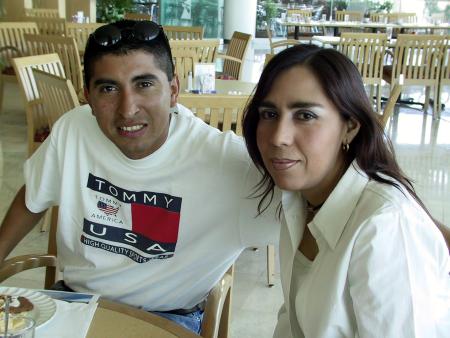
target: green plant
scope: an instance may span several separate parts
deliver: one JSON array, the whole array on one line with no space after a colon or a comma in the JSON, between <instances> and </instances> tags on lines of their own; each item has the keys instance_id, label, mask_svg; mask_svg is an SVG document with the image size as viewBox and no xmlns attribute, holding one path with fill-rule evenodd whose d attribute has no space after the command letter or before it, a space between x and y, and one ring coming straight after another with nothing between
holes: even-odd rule
<instances>
[{"instance_id":1,"label":"green plant","mask_svg":"<svg viewBox=\"0 0 450 338\"><path fill-rule=\"evenodd\" d=\"M379 13L382 12L390 13L393 7L393 1L387 0L383 1L385 2L373 1L369 1L368 4L368 11L371 12Z\"/></svg>"},{"instance_id":2,"label":"green plant","mask_svg":"<svg viewBox=\"0 0 450 338\"><path fill-rule=\"evenodd\" d=\"M97 0L97 21L102 22L113 22L118 20L123 19L125 13L131 11L133 3L132 0Z\"/></svg>"}]
</instances>

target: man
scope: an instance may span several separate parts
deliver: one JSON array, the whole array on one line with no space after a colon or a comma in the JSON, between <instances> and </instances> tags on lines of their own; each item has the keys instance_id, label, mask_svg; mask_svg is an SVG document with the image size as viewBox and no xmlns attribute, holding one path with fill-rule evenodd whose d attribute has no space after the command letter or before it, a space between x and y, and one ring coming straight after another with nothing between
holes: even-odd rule
<instances>
[{"instance_id":1,"label":"man","mask_svg":"<svg viewBox=\"0 0 450 338\"><path fill-rule=\"evenodd\" d=\"M69 112L59 119L47 140L25 164L25 184L18 193L0 229L0 262L33 227L48 207L59 204L59 215L57 241L59 262L64 275L65 286L69 289L82 292L97 292L108 298L151 311L157 311L196 332L200 330L203 302L208 293L245 247L262 244L274 239L278 230L274 212L266 212L267 216L256 218L257 200L247 198L260 177L250 162L243 141L232 133L222 133L192 116L169 112L175 107L179 89L172 62L169 44L160 26L150 22L122 21L101 27L89 38L84 56L86 105Z\"/></svg>"}]
</instances>

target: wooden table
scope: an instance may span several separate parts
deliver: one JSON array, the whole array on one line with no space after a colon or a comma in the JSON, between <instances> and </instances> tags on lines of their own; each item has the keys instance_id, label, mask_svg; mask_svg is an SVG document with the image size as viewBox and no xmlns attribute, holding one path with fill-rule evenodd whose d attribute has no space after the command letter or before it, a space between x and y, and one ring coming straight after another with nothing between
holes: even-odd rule
<instances>
[{"instance_id":1,"label":"wooden table","mask_svg":"<svg viewBox=\"0 0 450 338\"><path fill-rule=\"evenodd\" d=\"M335 33L338 28L368 28L375 32L379 29L387 29L385 28L399 29L403 31L407 29L424 29L428 30L432 33L436 30L443 30L441 29L450 30L450 24L448 23L437 24L425 23L404 23L400 24L390 23L370 22L334 21L321 21L299 22L295 22L279 21L280 25L288 27L295 27L294 38L298 40L299 34L299 27L316 27L327 28L327 27L335 29Z\"/></svg>"},{"instance_id":2,"label":"wooden table","mask_svg":"<svg viewBox=\"0 0 450 338\"><path fill-rule=\"evenodd\" d=\"M101 299L90 326L87 336L87 338L140 338L144 337L171 338L177 337L184 338L198 338L200 336L169 320L145 311L126 305L106 300Z\"/></svg>"},{"instance_id":3,"label":"wooden table","mask_svg":"<svg viewBox=\"0 0 450 338\"><path fill-rule=\"evenodd\" d=\"M320 44L325 47L325 45L332 45L330 46L335 47L339 44L340 40L340 37L336 36L312 36L311 40ZM387 45L389 47L395 47L396 41L396 39L389 39Z\"/></svg>"}]
</instances>

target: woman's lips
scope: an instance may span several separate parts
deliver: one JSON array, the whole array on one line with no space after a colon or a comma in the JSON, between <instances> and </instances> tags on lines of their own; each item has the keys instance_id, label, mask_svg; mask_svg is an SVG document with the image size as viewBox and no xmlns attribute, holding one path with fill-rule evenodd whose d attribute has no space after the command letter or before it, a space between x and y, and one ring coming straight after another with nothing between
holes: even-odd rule
<instances>
[{"instance_id":1,"label":"woman's lips","mask_svg":"<svg viewBox=\"0 0 450 338\"><path fill-rule=\"evenodd\" d=\"M273 159L271 160L273 168L277 170L286 170L297 164L300 161L288 159Z\"/></svg>"}]
</instances>

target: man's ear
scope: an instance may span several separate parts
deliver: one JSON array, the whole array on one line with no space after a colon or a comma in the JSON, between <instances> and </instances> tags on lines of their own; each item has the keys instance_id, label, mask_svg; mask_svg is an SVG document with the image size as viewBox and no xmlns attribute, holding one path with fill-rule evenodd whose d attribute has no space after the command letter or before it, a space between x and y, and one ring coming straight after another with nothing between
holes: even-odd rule
<instances>
[{"instance_id":1,"label":"man's ear","mask_svg":"<svg viewBox=\"0 0 450 338\"><path fill-rule=\"evenodd\" d=\"M171 108L176 106L178 96L180 87L179 80L178 76L175 74L170 82L171 93L170 102L170 106Z\"/></svg>"},{"instance_id":2,"label":"man's ear","mask_svg":"<svg viewBox=\"0 0 450 338\"><path fill-rule=\"evenodd\" d=\"M355 120L350 118L350 119L346 121L346 125L347 131L346 129L346 134L344 137L345 143L349 145L358 133L360 129L360 124L359 122Z\"/></svg>"}]
</instances>

